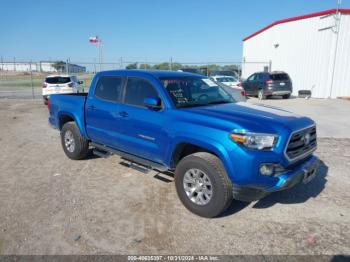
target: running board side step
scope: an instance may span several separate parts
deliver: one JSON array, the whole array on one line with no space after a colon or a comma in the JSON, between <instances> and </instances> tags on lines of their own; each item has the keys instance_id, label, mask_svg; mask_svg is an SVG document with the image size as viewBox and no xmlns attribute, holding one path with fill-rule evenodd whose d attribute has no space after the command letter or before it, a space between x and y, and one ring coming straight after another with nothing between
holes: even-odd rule
<instances>
[{"instance_id":1,"label":"running board side step","mask_svg":"<svg viewBox=\"0 0 350 262\"><path fill-rule=\"evenodd\" d=\"M112 155L110 152L106 152L106 151L99 150L95 148L96 149L92 149L94 150L92 151L94 155L96 155L102 158L107 158Z\"/></svg>"},{"instance_id":2,"label":"running board side step","mask_svg":"<svg viewBox=\"0 0 350 262\"><path fill-rule=\"evenodd\" d=\"M104 145L98 144L93 142L89 144L95 148L93 151L94 154L97 153L96 155L106 158L106 154L110 154L107 157L112 154L114 154L118 155L124 159L141 165L149 169L152 169L157 170L162 172L170 170L167 166L145 159L139 157L125 152L108 147Z\"/></svg>"}]
</instances>

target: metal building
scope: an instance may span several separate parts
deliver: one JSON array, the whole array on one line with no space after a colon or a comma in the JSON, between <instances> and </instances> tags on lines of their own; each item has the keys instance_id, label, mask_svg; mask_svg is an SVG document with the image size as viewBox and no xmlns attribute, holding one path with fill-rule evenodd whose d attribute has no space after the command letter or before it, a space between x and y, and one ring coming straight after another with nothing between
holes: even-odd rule
<instances>
[{"instance_id":1,"label":"metal building","mask_svg":"<svg viewBox=\"0 0 350 262\"><path fill-rule=\"evenodd\" d=\"M86 67L70 63L64 63L61 69L57 70L54 66L55 62L46 61L34 62L4 62L0 61L0 71L6 71L27 72L31 71L44 72L60 72L79 73L86 72ZM68 65L68 69L67 71L67 67Z\"/></svg>"},{"instance_id":2,"label":"metal building","mask_svg":"<svg viewBox=\"0 0 350 262\"><path fill-rule=\"evenodd\" d=\"M250 35L243 39L243 52L242 77L246 78L254 72L267 70L274 71L282 70L289 74L293 82L293 94L297 95L299 90L312 90L312 97L319 98L334 98L342 96L350 96L350 9L332 9L324 11L281 20L275 22ZM265 66L267 60L270 66ZM255 63L261 61L261 64Z\"/></svg>"}]
</instances>

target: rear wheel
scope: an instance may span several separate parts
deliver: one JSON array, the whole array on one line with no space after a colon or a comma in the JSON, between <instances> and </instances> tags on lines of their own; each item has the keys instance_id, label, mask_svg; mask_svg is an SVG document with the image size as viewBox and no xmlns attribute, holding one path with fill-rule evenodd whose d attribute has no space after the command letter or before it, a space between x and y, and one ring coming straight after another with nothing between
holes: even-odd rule
<instances>
[{"instance_id":1,"label":"rear wheel","mask_svg":"<svg viewBox=\"0 0 350 262\"><path fill-rule=\"evenodd\" d=\"M75 160L79 160L84 158L87 156L89 148L89 143L87 139L81 135L79 129L76 124L75 122L66 122L62 128L61 133L61 143L64 151L67 156L71 159Z\"/></svg>"},{"instance_id":2,"label":"rear wheel","mask_svg":"<svg viewBox=\"0 0 350 262\"><path fill-rule=\"evenodd\" d=\"M266 97L263 90L261 88L258 93L258 99L260 100L264 100Z\"/></svg>"},{"instance_id":3,"label":"rear wheel","mask_svg":"<svg viewBox=\"0 0 350 262\"><path fill-rule=\"evenodd\" d=\"M290 98L291 95L290 94L287 94L282 96L284 98L282 99L286 99Z\"/></svg>"},{"instance_id":4,"label":"rear wheel","mask_svg":"<svg viewBox=\"0 0 350 262\"><path fill-rule=\"evenodd\" d=\"M219 158L209 153L203 152L198 152L185 157L178 164L175 171L175 183L178 196L186 208L197 215L204 217L216 217L225 210L226 210L232 201L232 184L228 177L224 168Z\"/></svg>"}]
</instances>

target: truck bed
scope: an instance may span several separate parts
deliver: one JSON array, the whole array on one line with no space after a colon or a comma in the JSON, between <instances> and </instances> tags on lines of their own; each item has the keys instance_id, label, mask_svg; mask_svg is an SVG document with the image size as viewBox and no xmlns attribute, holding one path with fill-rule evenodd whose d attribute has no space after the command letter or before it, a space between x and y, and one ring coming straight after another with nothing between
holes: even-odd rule
<instances>
[{"instance_id":1,"label":"truck bed","mask_svg":"<svg viewBox=\"0 0 350 262\"><path fill-rule=\"evenodd\" d=\"M60 115L64 114L70 116L77 124L80 129L84 133L85 129L83 121L84 121L85 107L86 98L89 93L74 93L70 94L59 94L51 95L49 99L50 100L49 105L50 109L49 122L53 127L59 129L61 128L60 123Z\"/></svg>"}]
</instances>

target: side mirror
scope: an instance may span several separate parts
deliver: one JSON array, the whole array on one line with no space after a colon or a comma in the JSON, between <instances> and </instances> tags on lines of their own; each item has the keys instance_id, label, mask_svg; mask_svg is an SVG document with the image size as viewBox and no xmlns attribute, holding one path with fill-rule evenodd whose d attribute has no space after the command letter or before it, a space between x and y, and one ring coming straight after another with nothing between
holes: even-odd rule
<instances>
[{"instance_id":1,"label":"side mirror","mask_svg":"<svg viewBox=\"0 0 350 262\"><path fill-rule=\"evenodd\" d=\"M155 110L158 110L162 108L161 103L161 102L160 98L156 97L146 97L144 100L144 104L147 108Z\"/></svg>"},{"instance_id":2,"label":"side mirror","mask_svg":"<svg viewBox=\"0 0 350 262\"><path fill-rule=\"evenodd\" d=\"M78 81L78 84L83 84L85 82L83 81Z\"/></svg>"}]
</instances>

